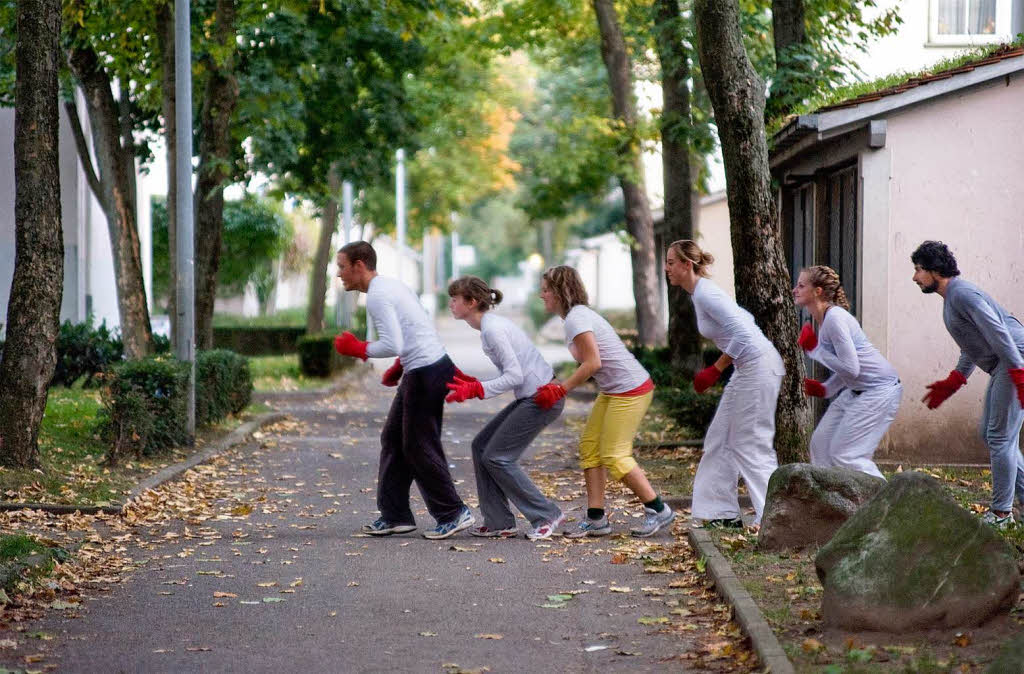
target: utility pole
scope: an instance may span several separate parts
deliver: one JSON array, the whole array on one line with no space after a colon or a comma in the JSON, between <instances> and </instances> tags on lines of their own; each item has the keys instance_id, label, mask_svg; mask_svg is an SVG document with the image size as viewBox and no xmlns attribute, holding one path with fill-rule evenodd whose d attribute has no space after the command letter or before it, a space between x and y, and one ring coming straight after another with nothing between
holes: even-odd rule
<instances>
[{"instance_id":1,"label":"utility pole","mask_svg":"<svg viewBox=\"0 0 1024 674\"><path fill-rule=\"evenodd\" d=\"M176 291L177 325L176 358L189 364L190 372L188 387L187 428L190 444L194 444L196 423L195 410L195 325L194 238L192 173L192 87L190 33L190 0L175 0L175 60L176 132L177 158L175 171L177 222L176 252L178 273Z\"/></svg>"}]
</instances>

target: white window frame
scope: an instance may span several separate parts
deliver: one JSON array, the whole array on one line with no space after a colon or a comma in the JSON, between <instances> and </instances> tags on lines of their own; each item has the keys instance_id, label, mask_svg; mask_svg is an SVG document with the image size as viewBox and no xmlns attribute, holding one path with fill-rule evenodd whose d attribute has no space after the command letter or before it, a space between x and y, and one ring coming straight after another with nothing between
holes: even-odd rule
<instances>
[{"instance_id":1,"label":"white window frame","mask_svg":"<svg viewBox=\"0 0 1024 674\"><path fill-rule=\"evenodd\" d=\"M1012 18L1013 0L996 0L996 29L994 34L939 34L938 29L939 0L929 0L929 28L928 45L947 47L970 46L997 43L1005 41L1010 37Z\"/></svg>"}]
</instances>

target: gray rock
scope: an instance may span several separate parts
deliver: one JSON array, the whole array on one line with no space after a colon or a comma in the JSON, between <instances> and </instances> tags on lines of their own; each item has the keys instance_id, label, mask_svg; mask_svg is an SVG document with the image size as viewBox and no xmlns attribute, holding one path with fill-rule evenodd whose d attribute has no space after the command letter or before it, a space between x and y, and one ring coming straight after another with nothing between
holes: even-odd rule
<instances>
[{"instance_id":1,"label":"gray rock","mask_svg":"<svg viewBox=\"0 0 1024 674\"><path fill-rule=\"evenodd\" d=\"M864 503L885 486L885 480L852 469L836 467L821 467L800 463L785 465L777 469L770 478L757 548L768 551L776 551L826 543L846 520Z\"/></svg>"},{"instance_id":2,"label":"gray rock","mask_svg":"<svg viewBox=\"0 0 1024 674\"><path fill-rule=\"evenodd\" d=\"M945 628L978 625L997 613L1008 611L1018 595L1020 579L1012 548L992 529L957 504L937 480L922 473L910 472L896 475L883 490L860 508L819 552L815 559L817 574L824 587L822 613L825 624L846 629L902 632L936 627Z\"/></svg>"}]
</instances>

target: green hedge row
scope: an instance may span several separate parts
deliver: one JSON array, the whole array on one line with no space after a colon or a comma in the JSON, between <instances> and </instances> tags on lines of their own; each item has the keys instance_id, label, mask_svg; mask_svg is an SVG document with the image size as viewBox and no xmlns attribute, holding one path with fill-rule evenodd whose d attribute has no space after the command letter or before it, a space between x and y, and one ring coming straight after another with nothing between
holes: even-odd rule
<instances>
[{"instance_id":1,"label":"green hedge row","mask_svg":"<svg viewBox=\"0 0 1024 674\"><path fill-rule=\"evenodd\" d=\"M311 377L329 377L339 371L351 366L355 363L355 359L339 355L335 350L333 345L335 334L331 333L319 333L319 334L301 336L297 342L300 370L305 375Z\"/></svg>"},{"instance_id":2,"label":"green hedge row","mask_svg":"<svg viewBox=\"0 0 1024 674\"><path fill-rule=\"evenodd\" d=\"M117 365L111 370L102 396L103 408L99 414L97 430L101 438L110 445L108 460L115 462L126 456L152 455L165 449L186 444L189 440L187 429L187 392L189 365L168 356L161 355ZM200 426L217 422L228 415L241 412L250 402L253 388L247 359L232 352L224 350L200 351L196 358L196 425Z\"/></svg>"},{"instance_id":3,"label":"green hedge row","mask_svg":"<svg viewBox=\"0 0 1024 674\"><path fill-rule=\"evenodd\" d=\"M703 394L698 394L693 390L692 377L672 365L668 347L650 348L638 345L632 347L631 351L650 374L656 386L655 395L664 402L677 424L702 431L710 425L722 393L722 387L732 373L732 368L725 369L718 385ZM705 367L713 364L722 353L711 346L703 350L702 357Z\"/></svg>"}]
</instances>

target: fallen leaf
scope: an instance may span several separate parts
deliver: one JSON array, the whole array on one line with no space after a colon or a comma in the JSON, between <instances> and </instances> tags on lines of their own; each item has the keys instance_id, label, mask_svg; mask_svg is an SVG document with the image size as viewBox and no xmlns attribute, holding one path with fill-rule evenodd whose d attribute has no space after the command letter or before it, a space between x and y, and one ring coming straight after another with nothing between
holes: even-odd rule
<instances>
[{"instance_id":1,"label":"fallen leaf","mask_svg":"<svg viewBox=\"0 0 1024 674\"><path fill-rule=\"evenodd\" d=\"M613 564L624 564L628 563L628 558L625 554L621 553L617 553L611 557L610 562Z\"/></svg>"},{"instance_id":2,"label":"fallen leaf","mask_svg":"<svg viewBox=\"0 0 1024 674\"><path fill-rule=\"evenodd\" d=\"M475 634L474 637L479 639L498 640L503 639L503 635L499 634L487 633L482 633L480 634Z\"/></svg>"},{"instance_id":3,"label":"fallen leaf","mask_svg":"<svg viewBox=\"0 0 1024 674\"><path fill-rule=\"evenodd\" d=\"M200 647L186 647L185 651L194 652L208 652L213 649L210 647L202 646Z\"/></svg>"},{"instance_id":4,"label":"fallen leaf","mask_svg":"<svg viewBox=\"0 0 1024 674\"><path fill-rule=\"evenodd\" d=\"M419 636L426 637L434 637L438 636L437 633L426 631L421 631L423 632L419 632Z\"/></svg>"},{"instance_id":5,"label":"fallen leaf","mask_svg":"<svg viewBox=\"0 0 1024 674\"><path fill-rule=\"evenodd\" d=\"M258 588L259 587L264 587L264 588L277 586L277 582L271 581L269 582L263 582L257 583Z\"/></svg>"},{"instance_id":6,"label":"fallen leaf","mask_svg":"<svg viewBox=\"0 0 1024 674\"><path fill-rule=\"evenodd\" d=\"M557 594L553 595L548 595L546 599L550 602L563 602L571 600L574 596L571 594Z\"/></svg>"},{"instance_id":7,"label":"fallen leaf","mask_svg":"<svg viewBox=\"0 0 1024 674\"><path fill-rule=\"evenodd\" d=\"M609 591L611 592L624 593L628 593L632 592L631 588L627 586L609 586Z\"/></svg>"},{"instance_id":8,"label":"fallen leaf","mask_svg":"<svg viewBox=\"0 0 1024 674\"><path fill-rule=\"evenodd\" d=\"M277 603L287 601L283 598L277 597L264 597L262 600L263 603Z\"/></svg>"},{"instance_id":9,"label":"fallen leaf","mask_svg":"<svg viewBox=\"0 0 1024 674\"><path fill-rule=\"evenodd\" d=\"M620 649L615 651L616 655L629 656L639 656L643 653L638 652L634 652Z\"/></svg>"},{"instance_id":10,"label":"fallen leaf","mask_svg":"<svg viewBox=\"0 0 1024 674\"><path fill-rule=\"evenodd\" d=\"M662 616L658 617L644 616L637 620L638 624L649 625L666 624L670 622L668 617Z\"/></svg>"},{"instance_id":11,"label":"fallen leaf","mask_svg":"<svg viewBox=\"0 0 1024 674\"><path fill-rule=\"evenodd\" d=\"M820 651L824 648L824 644L817 640L812 638L807 638L802 642L801 647L804 652L809 653L816 653Z\"/></svg>"},{"instance_id":12,"label":"fallen leaf","mask_svg":"<svg viewBox=\"0 0 1024 674\"><path fill-rule=\"evenodd\" d=\"M493 557L488 559L489 562L501 564L502 563L506 563L504 559L500 557Z\"/></svg>"},{"instance_id":13,"label":"fallen leaf","mask_svg":"<svg viewBox=\"0 0 1024 674\"><path fill-rule=\"evenodd\" d=\"M471 548L457 545L453 545L449 547L449 551L466 552L476 552L479 550L476 548Z\"/></svg>"},{"instance_id":14,"label":"fallen leaf","mask_svg":"<svg viewBox=\"0 0 1024 674\"><path fill-rule=\"evenodd\" d=\"M954 635L953 644L961 648L969 646L972 642L972 638L970 634L966 633L959 632Z\"/></svg>"},{"instance_id":15,"label":"fallen leaf","mask_svg":"<svg viewBox=\"0 0 1024 674\"><path fill-rule=\"evenodd\" d=\"M594 652L610 648L606 645L591 645L593 646L588 646L583 649L586 652Z\"/></svg>"},{"instance_id":16,"label":"fallen leaf","mask_svg":"<svg viewBox=\"0 0 1024 674\"><path fill-rule=\"evenodd\" d=\"M234 593L218 591L214 591L213 596L216 598L237 598L238 595Z\"/></svg>"}]
</instances>

